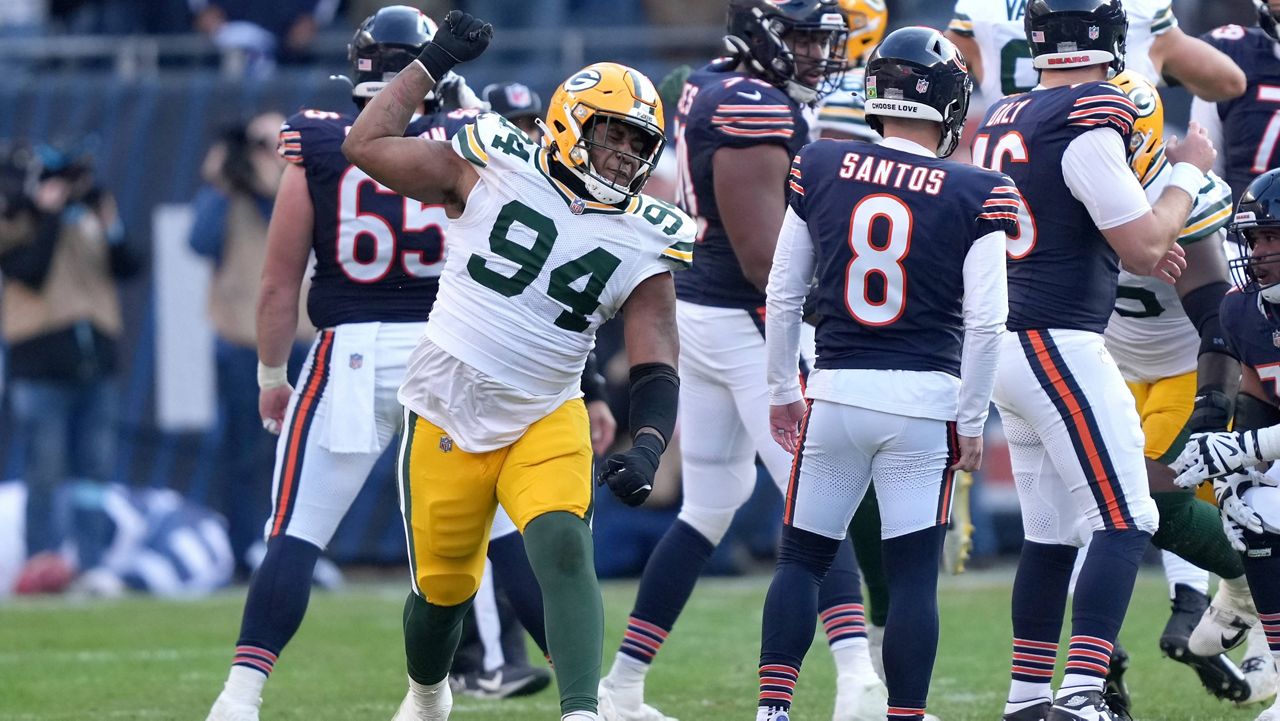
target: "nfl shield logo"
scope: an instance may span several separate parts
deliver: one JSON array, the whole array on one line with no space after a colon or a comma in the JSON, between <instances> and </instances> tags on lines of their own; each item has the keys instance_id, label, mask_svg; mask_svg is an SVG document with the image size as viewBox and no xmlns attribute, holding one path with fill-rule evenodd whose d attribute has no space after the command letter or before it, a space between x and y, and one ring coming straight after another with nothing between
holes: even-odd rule
<instances>
[{"instance_id":1,"label":"nfl shield logo","mask_svg":"<svg viewBox=\"0 0 1280 721\"><path fill-rule=\"evenodd\" d=\"M362 369L363 362L363 358L362 354L356 353L352 353L349 358L349 367L354 370Z\"/></svg>"},{"instance_id":2,"label":"nfl shield logo","mask_svg":"<svg viewBox=\"0 0 1280 721\"><path fill-rule=\"evenodd\" d=\"M927 92L929 85L929 81L925 79L919 79L916 84L916 89L917 93L923 93Z\"/></svg>"},{"instance_id":3,"label":"nfl shield logo","mask_svg":"<svg viewBox=\"0 0 1280 721\"><path fill-rule=\"evenodd\" d=\"M1272 334L1272 341L1274 346L1280 349L1280 330L1274 330Z\"/></svg>"},{"instance_id":4,"label":"nfl shield logo","mask_svg":"<svg viewBox=\"0 0 1280 721\"><path fill-rule=\"evenodd\" d=\"M1088 36L1090 40L1097 40L1100 34L1100 30L1098 26L1090 26L1088 29Z\"/></svg>"},{"instance_id":5,"label":"nfl shield logo","mask_svg":"<svg viewBox=\"0 0 1280 721\"><path fill-rule=\"evenodd\" d=\"M441 436L439 443L439 447L441 451L447 453L451 451L453 447L453 440L448 436Z\"/></svg>"},{"instance_id":6,"label":"nfl shield logo","mask_svg":"<svg viewBox=\"0 0 1280 721\"><path fill-rule=\"evenodd\" d=\"M505 87L504 92L507 100L511 107L516 108L525 108L532 105L531 94L529 88L522 84L514 83Z\"/></svg>"},{"instance_id":7,"label":"nfl shield logo","mask_svg":"<svg viewBox=\"0 0 1280 721\"><path fill-rule=\"evenodd\" d=\"M570 205L570 211L575 215L581 215L584 211L586 207L586 204L584 200L580 198L575 198Z\"/></svg>"}]
</instances>

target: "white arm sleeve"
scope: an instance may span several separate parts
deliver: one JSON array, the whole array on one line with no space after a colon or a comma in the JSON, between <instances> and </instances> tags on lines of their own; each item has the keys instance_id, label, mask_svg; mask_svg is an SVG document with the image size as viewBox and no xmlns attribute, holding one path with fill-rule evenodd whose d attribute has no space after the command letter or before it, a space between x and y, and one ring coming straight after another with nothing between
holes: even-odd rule
<instances>
[{"instance_id":1,"label":"white arm sleeve","mask_svg":"<svg viewBox=\"0 0 1280 721\"><path fill-rule=\"evenodd\" d=\"M1073 139L1064 151L1062 161L1062 173L1065 182L1075 198L1084 204L1096 226L1101 230L1118 226L1141 217L1152 210L1142 187L1128 164L1124 141L1118 132L1111 128L1094 128Z\"/></svg>"},{"instance_id":2,"label":"white arm sleeve","mask_svg":"<svg viewBox=\"0 0 1280 721\"><path fill-rule=\"evenodd\" d=\"M1212 170L1221 177L1225 175L1225 141L1222 123L1215 103L1208 102L1197 97L1193 97L1191 109L1191 120L1204 127L1212 144L1219 151L1214 161Z\"/></svg>"},{"instance_id":3,"label":"white arm sleeve","mask_svg":"<svg viewBox=\"0 0 1280 721\"><path fill-rule=\"evenodd\" d=\"M1004 331L1008 310L1006 274L1006 234L997 230L977 240L967 253L963 267L964 295L963 302L964 334L961 363L961 381L957 410L957 430L960 435L971 437L981 436L988 412L994 385L1001 338Z\"/></svg>"},{"instance_id":4,"label":"white arm sleeve","mask_svg":"<svg viewBox=\"0 0 1280 721\"><path fill-rule=\"evenodd\" d=\"M767 378L770 389L770 405L783 405L803 399L798 373L799 349L803 305L813 276L815 261L813 244L806 222L788 207L778 239L767 286L766 318Z\"/></svg>"}]
</instances>

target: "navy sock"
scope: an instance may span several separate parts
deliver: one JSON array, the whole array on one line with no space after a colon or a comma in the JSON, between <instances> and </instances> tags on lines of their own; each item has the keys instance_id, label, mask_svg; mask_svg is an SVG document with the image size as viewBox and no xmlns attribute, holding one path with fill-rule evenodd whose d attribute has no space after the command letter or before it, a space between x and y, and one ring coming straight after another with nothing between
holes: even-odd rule
<instances>
[{"instance_id":1,"label":"navy sock","mask_svg":"<svg viewBox=\"0 0 1280 721\"><path fill-rule=\"evenodd\" d=\"M277 657L299 628L308 605L314 568L321 550L310 542L280 534L269 540L263 562L253 575L247 596L233 665L246 666L270 675Z\"/></svg>"},{"instance_id":2,"label":"navy sock","mask_svg":"<svg viewBox=\"0 0 1280 721\"><path fill-rule=\"evenodd\" d=\"M890 715L908 716L924 709L936 655L939 630L937 598L937 580L946 528L941 525L882 541L882 549L890 596L900 600L890 603L884 635L883 662L887 685Z\"/></svg>"},{"instance_id":3,"label":"navy sock","mask_svg":"<svg viewBox=\"0 0 1280 721\"><path fill-rule=\"evenodd\" d=\"M533 639L546 657L547 651L544 608L541 590L524 548L523 537L518 533L511 533L500 538L490 540L488 557L493 567L494 582L497 590L505 596L520 623Z\"/></svg>"},{"instance_id":4,"label":"navy sock","mask_svg":"<svg viewBox=\"0 0 1280 721\"><path fill-rule=\"evenodd\" d=\"M660 541L649 558L642 576L627 630L619 651L645 664L651 663L686 604L701 573L714 551L714 545L690 525L677 519Z\"/></svg>"},{"instance_id":5,"label":"navy sock","mask_svg":"<svg viewBox=\"0 0 1280 721\"><path fill-rule=\"evenodd\" d=\"M1027 540L1023 542L1012 594L1012 613L1013 649L1011 702L1021 702L1048 697L1064 615L1070 580L1078 550L1074 546L1043 544Z\"/></svg>"},{"instance_id":6,"label":"navy sock","mask_svg":"<svg viewBox=\"0 0 1280 721\"><path fill-rule=\"evenodd\" d=\"M776 570L766 596L763 613L760 667L760 705L789 709L794 682L805 654L812 643L818 609L819 587L842 542L786 525L782 533Z\"/></svg>"},{"instance_id":7,"label":"navy sock","mask_svg":"<svg viewBox=\"0 0 1280 721\"><path fill-rule=\"evenodd\" d=\"M859 570L852 543L847 539L840 542L834 559L820 587L818 599L819 618L823 625L830 646L837 648L848 641L859 638L866 638L866 626Z\"/></svg>"},{"instance_id":8,"label":"navy sock","mask_svg":"<svg viewBox=\"0 0 1280 721\"><path fill-rule=\"evenodd\" d=\"M1273 657L1280 658L1280 534L1254 534L1246 532L1245 536L1249 551L1244 558L1244 566L1252 597L1258 610L1259 618Z\"/></svg>"},{"instance_id":9,"label":"navy sock","mask_svg":"<svg viewBox=\"0 0 1280 721\"><path fill-rule=\"evenodd\" d=\"M1059 694L1082 688L1102 688L1109 669L1110 657L1129 604L1140 561L1151 539L1151 534L1136 529L1095 531L1075 588L1072 615L1072 633L1064 677Z\"/></svg>"}]
</instances>

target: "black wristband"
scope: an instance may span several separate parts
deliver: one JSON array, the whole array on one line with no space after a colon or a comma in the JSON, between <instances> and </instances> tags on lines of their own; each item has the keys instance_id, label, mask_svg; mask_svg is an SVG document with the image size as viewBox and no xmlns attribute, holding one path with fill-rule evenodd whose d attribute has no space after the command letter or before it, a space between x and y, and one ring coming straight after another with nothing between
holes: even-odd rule
<instances>
[{"instance_id":1,"label":"black wristband","mask_svg":"<svg viewBox=\"0 0 1280 721\"><path fill-rule=\"evenodd\" d=\"M665 449L665 444L661 438L653 433L640 433L633 440L633 449L639 451L652 462L654 468L656 469L660 461L661 456Z\"/></svg>"},{"instance_id":2,"label":"black wristband","mask_svg":"<svg viewBox=\"0 0 1280 721\"><path fill-rule=\"evenodd\" d=\"M1198 393L1193 409L1187 423L1187 430L1193 433L1225 431L1231 419L1233 404L1228 396L1219 389L1201 388Z\"/></svg>"},{"instance_id":3,"label":"black wristband","mask_svg":"<svg viewBox=\"0 0 1280 721\"><path fill-rule=\"evenodd\" d=\"M440 83L448 72L457 65L460 61L437 43L432 40L423 50L417 58L427 72L436 83Z\"/></svg>"}]
</instances>

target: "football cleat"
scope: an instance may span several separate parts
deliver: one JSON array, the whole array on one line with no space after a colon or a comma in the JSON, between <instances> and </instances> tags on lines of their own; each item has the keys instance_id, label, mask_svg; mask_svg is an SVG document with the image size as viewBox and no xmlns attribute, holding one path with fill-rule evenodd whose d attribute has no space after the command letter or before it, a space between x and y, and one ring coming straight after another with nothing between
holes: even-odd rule
<instances>
[{"instance_id":1,"label":"football cleat","mask_svg":"<svg viewBox=\"0 0 1280 721\"><path fill-rule=\"evenodd\" d=\"M1170 658L1191 667L1197 674L1204 687L1217 698L1240 702L1250 696L1250 686L1240 669L1224 653L1206 657L1193 655L1188 648L1190 635L1209 603L1208 596L1184 584L1176 584L1175 597L1172 602L1172 612L1159 641L1161 651Z\"/></svg>"},{"instance_id":2,"label":"football cleat","mask_svg":"<svg viewBox=\"0 0 1280 721\"><path fill-rule=\"evenodd\" d=\"M864 676L845 674L837 676L833 721L879 721L885 717L887 710L887 689L876 675Z\"/></svg>"},{"instance_id":3,"label":"football cleat","mask_svg":"<svg viewBox=\"0 0 1280 721\"><path fill-rule=\"evenodd\" d=\"M485 699L498 699L530 695L545 689L551 683L551 674L547 669L525 666L507 665L489 672L476 672L454 675L450 674L449 685L454 693Z\"/></svg>"},{"instance_id":4,"label":"football cleat","mask_svg":"<svg viewBox=\"0 0 1280 721\"><path fill-rule=\"evenodd\" d=\"M1257 718L1256 721L1280 721L1280 702L1262 712Z\"/></svg>"},{"instance_id":5,"label":"football cleat","mask_svg":"<svg viewBox=\"0 0 1280 721\"><path fill-rule=\"evenodd\" d=\"M1046 718L1052 706L1051 702L1047 700L1043 700L1029 705L1015 711L1006 713L1002 717L1002 721L1045 721Z\"/></svg>"},{"instance_id":6,"label":"football cleat","mask_svg":"<svg viewBox=\"0 0 1280 721\"><path fill-rule=\"evenodd\" d=\"M211 709L205 721L259 721L259 707L255 704L238 703L220 693Z\"/></svg>"},{"instance_id":7,"label":"football cleat","mask_svg":"<svg viewBox=\"0 0 1280 721\"><path fill-rule=\"evenodd\" d=\"M758 708L757 712L756 721L790 721L789 709L772 708Z\"/></svg>"},{"instance_id":8,"label":"football cleat","mask_svg":"<svg viewBox=\"0 0 1280 721\"><path fill-rule=\"evenodd\" d=\"M1247 698L1238 702L1242 705L1265 702L1277 694L1277 667L1268 645L1265 635L1260 627L1256 627L1248 633L1248 641L1244 657L1240 664L1240 668L1249 686L1250 692Z\"/></svg>"},{"instance_id":9,"label":"football cleat","mask_svg":"<svg viewBox=\"0 0 1280 721\"><path fill-rule=\"evenodd\" d=\"M599 721L601 717L594 713L587 711L578 710L563 715L561 721Z\"/></svg>"},{"instance_id":10,"label":"football cleat","mask_svg":"<svg viewBox=\"0 0 1280 721\"><path fill-rule=\"evenodd\" d=\"M1104 699L1101 691L1095 690L1089 690L1067 694L1054 701L1044 721L1121 721L1124 717L1118 715L1110 708Z\"/></svg>"},{"instance_id":11,"label":"football cleat","mask_svg":"<svg viewBox=\"0 0 1280 721\"><path fill-rule=\"evenodd\" d=\"M1230 584L1220 583L1218 590L1190 636L1188 647L1192 653L1202 656L1214 656L1234 648L1244 641L1249 631L1257 622L1257 612L1246 586L1243 591L1234 592Z\"/></svg>"},{"instance_id":12,"label":"football cleat","mask_svg":"<svg viewBox=\"0 0 1280 721\"><path fill-rule=\"evenodd\" d=\"M1104 704L1115 719L1119 721L1126 721L1130 720L1131 697L1123 677L1130 664L1130 657L1117 640L1113 649L1103 692ZM1053 708L1057 708L1056 700Z\"/></svg>"},{"instance_id":13,"label":"football cleat","mask_svg":"<svg viewBox=\"0 0 1280 721\"><path fill-rule=\"evenodd\" d=\"M643 686L637 686L635 691L619 689L606 677L600 681L598 689L598 712L602 721L678 721L673 717L669 717L653 707L643 702Z\"/></svg>"},{"instance_id":14,"label":"football cleat","mask_svg":"<svg viewBox=\"0 0 1280 721\"><path fill-rule=\"evenodd\" d=\"M944 567L952 576L965 572L965 565L970 558L973 546L972 536L975 528L972 522L970 491L974 481L972 473L962 471L956 473L950 525L946 533L944 543Z\"/></svg>"}]
</instances>

